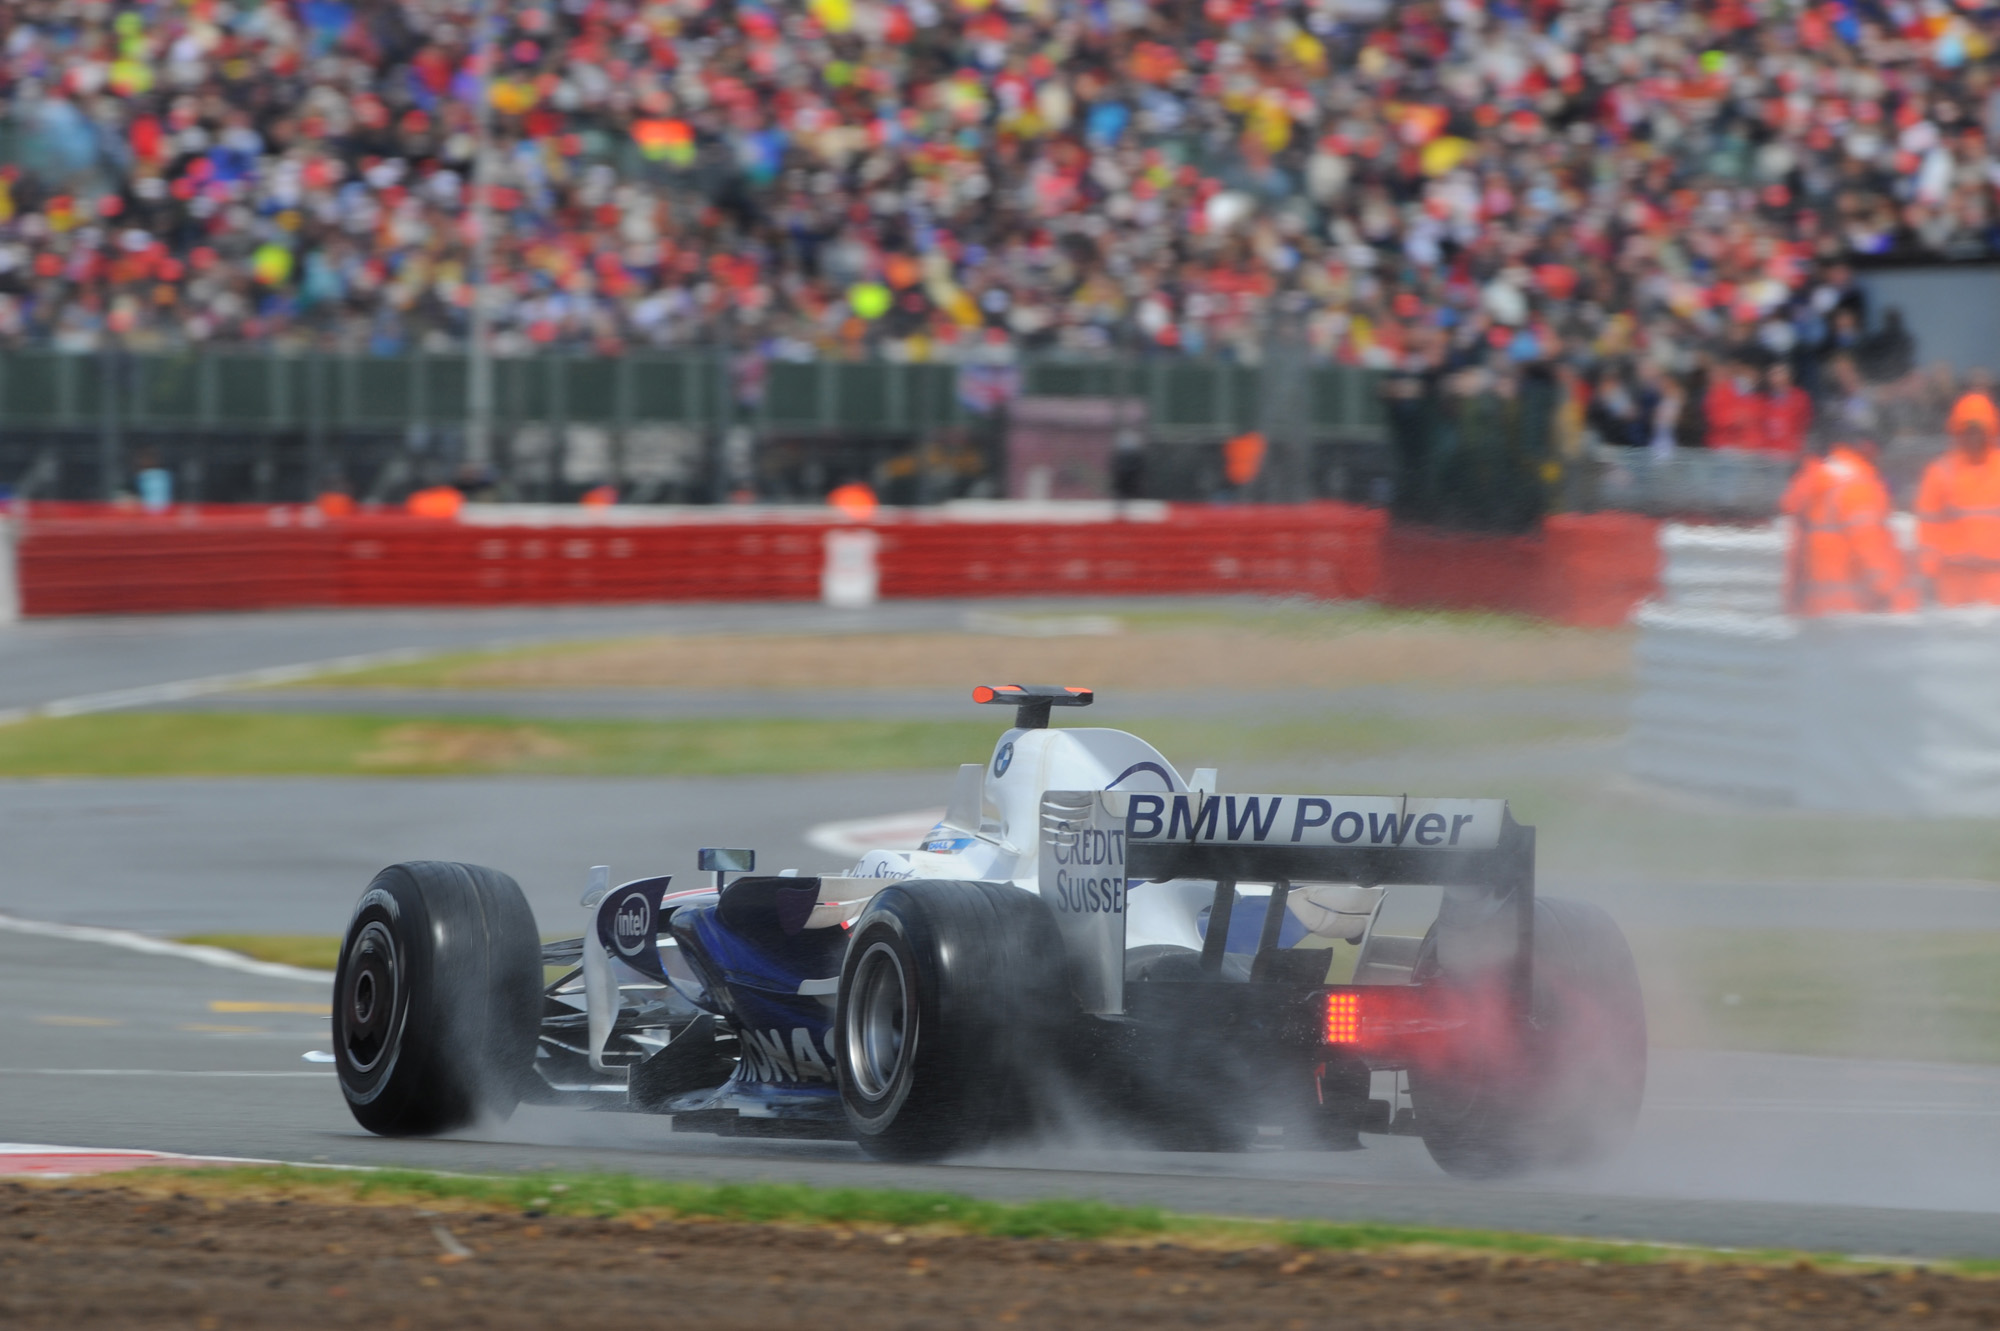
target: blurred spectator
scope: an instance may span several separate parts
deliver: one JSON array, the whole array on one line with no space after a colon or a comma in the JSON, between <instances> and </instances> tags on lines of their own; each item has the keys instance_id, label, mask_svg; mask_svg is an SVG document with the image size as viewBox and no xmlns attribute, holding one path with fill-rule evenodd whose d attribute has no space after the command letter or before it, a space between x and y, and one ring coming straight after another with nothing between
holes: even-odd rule
<instances>
[{"instance_id":1,"label":"blurred spectator","mask_svg":"<svg viewBox=\"0 0 2000 1331\"><path fill-rule=\"evenodd\" d=\"M1831 373L1833 365L1843 360L1852 363L1861 351L1864 338L1861 317L1857 309L1843 305L1834 310L1829 321L1827 332L1818 349L1818 358L1822 368L1822 374Z\"/></svg>"},{"instance_id":2,"label":"blurred spectator","mask_svg":"<svg viewBox=\"0 0 2000 1331\"><path fill-rule=\"evenodd\" d=\"M1769 452L1792 455L1802 452L1812 423L1813 411L1811 400L1805 392L1794 384L1789 364L1778 360L1766 370L1763 406L1763 432L1760 447Z\"/></svg>"},{"instance_id":3,"label":"blurred spectator","mask_svg":"<svg viewBox=\"0 0 2000 1331\"><path fill-rule=\"evenodd\" d=\"M1901 310L1892 306L1884 312L1882 326L1863 340L1857 354L1858 366L1868 380L1875 382L1886 382L1899 379L1911 372L1915 365L1915 342L1904 324Z\"/></svg>"},{"instance_id":4,"label":"blurred spectator","mask_svg":"<svg viewBox=\"0 0 2000 1331\"><path fill-rule=\"evenodd\" d=\"M1248 432L1227 440L1223 447L1224 476L1230 493L1236 499L1247 499L1262 470L1267 452L1266 440L1260 432Z\"/></svg>"},{"instance_id":5,"label":"blurred spectator","mask_svg":"<svg viewBox=\"0 0 2000 1331\"><path fill-rule=\"evenodd\" d=\"M1674 449L1685 405L1685 390L1651 361L1640 366L1641 381L1639 395L1647 432L1645 443L1653 453L1663 455L1670 454Z\"/></svg>"},{"instance_id":6,"label":"blurred spectator","mask_svg":"<svg viewBox=\"0 0 2000 1331\"><path fill-rule=\"evenodd\" d=\"M493 320L502 353L696 346L739 352L738 397L758 393L758 358L1006 359L1020 351L1258 357L1270 298L1296 294L1312 351L1350 365L1481 374L1461 382L1503 385L1514 368L1556 358L1685 369L1700 351L1748 344L1801 359L1860 351L1866 319L1848 256L1992 256L1996 251L1992 78L2000 11L1983 3L1811 5L1433 1L1219 0L1169 8L1123 0L740 0L521 0L496 9ZM0 7L0 87L19 148L0 195L0 341L86 349L244 343L389 353L462 347L473 297L466 218L473 139L470 0L22 0ZM1900 374L1886 341L1863 357L1870 377Z\"/></svg>"},{"instance_id":7,"label":"blurred spectator","mask_svg":"<svg viewBox=\"0 0 2000 1331\"><path fill-rule=\"evenodd\" d=\"M1600 369L1589 382L1589 402L1586 412L1586 424L1604 443L1632 447L1643 446L1647 441L1648 427L1639 397L1624 374L1614 369Z\"/></svg>"},{"instance_id":8,"label":"blurred spectator","mask_svg":"<svg viewBox=\"0 0 2000 1331\"><path fill-rule=\"evenodd\" d=\"M448 485L439 485L413 491L405 501L406 511L413 516L428 518L449 519L457 517L465 502L465 496L458 488Z\"/></svg>"},{"instance_id":9,"label":"blurred spectator","mask_svg":"<svg viewBox=\"0 0 2000 1331\"><path fill-rule=\"evenodd\" d=\"M1829 361L1821 413L1836 433L1850 436L1876 438L1879 432L1879 415L1875 394L1863 380L1853 358L1843 352Z\"/></svg>"},{"instance_id":10,"label":"blurred spectator","mask_svg":"<svg viewBox=\"0 0 2000 1331\"><path fill-rule=\"evenodd\" d=\"M1144 437L1138 429L1128 426L1120 429L1114 443L1111 471L1111 489L1114 498L1121 501L1135 500L1143 497L1145 486L1145 464Z\"/></svg>"},{"instance_id":11,"label":"blurred spectator","mask_svg":"<svg viewBox=\"0 0 2000 1331\"><path fill-rule=\"evenodd\" d=\"M834 488L827 494L827 503L848 518L857 521L866 520L874 514L878 506L877 498L873 490L865 483L858 481L849 481Z\"/></svg>"},{"instance_id":12,"label":"blurred spectator","mask_svg":"<svg viewBox=\"0 0 2000 1331\"><path fill-rule=\"evenodd\" d=\"M162 513L172 507L173 480L172 473L164 467L156 454L149 451L141 454L137 460L134 481L142 510L151 513Z\"/></svg>"},{"instance_id":13,"label":"blurred spectator","mask_svg":"<svg viewBox=\"0 0 2000 1331\"><path fill-rule=\"evenodd\" d=\"M1712 449L1754 450L1763 448L1766 428L1766 404L1759 391L1755 367L1739 355L1732 355L1722 363L1711 377L1704 396L1707 446Z\"/></svg>"}]
</instances>

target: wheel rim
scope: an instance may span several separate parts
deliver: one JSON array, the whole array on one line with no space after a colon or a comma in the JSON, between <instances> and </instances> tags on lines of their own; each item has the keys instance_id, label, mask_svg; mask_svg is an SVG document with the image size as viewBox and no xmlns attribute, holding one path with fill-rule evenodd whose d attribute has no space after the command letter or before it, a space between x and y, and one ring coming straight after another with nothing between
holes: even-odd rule
<instances>
[{"instance_id":1,"label":"wheel rim","mask_svg":"<svg viewBox=\"0 0 2000 1331\"><path fill-rule=\"evenodd\" d=\"M371 921L361 929L349 951L347 971L338 1009L343 1020L342 1047L353 1070L364 1074L374 1069L387 1051L397 1005L400 970L393 935L381 921Z\"/></svg>"},{"instance_id":2,"label":"wheel rim","mask_svg":"<svg viewBox=\"0 0 2000 1331\"><path fill-rule=\"evenodd\" d=\"M864 953L855 971L845 1022L845 1059L849 1082L865 1100L879 1101L890 1095L914 1042L915 1020L910 1005L910 991L901 958L887 942L876 942Z\"/></svg>"}]
</instances>

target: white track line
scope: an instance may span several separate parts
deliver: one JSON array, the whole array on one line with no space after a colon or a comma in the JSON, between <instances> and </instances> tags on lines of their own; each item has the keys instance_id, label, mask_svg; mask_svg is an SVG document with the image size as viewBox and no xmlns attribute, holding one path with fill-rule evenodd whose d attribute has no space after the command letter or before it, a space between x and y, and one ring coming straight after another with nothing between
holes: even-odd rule
<instances>
[{"instance_id":1,"label":"white track line","mask_svg":"<svg viewBox=\"0 0 2000 1331\"><path fill-rule=\"evenodd\" d=\"M182 680L72 697L28 707L0 710L0 725L15 724L32 719L55 718L149 706L230 691L287 684L320 676L406 663L438 654L441 648L405 648Z\"/></svg>"},{"instance_id":2,"label":"white track line","mask_svg":"<svg viewBox=\"0 0 2000 1331\"><path fill-rule=\"evenodd\" d=\"M331 1068L321 1071L263 1071L144 1069L64 1068L0 1067L0 1075L37 1076L134 1077L287 1078L322 1078L334 1075Z\"/></svg>"},{"instance_id":3,"label":"white track line","mask_svg":"<svg viewBox=\"0 0 2000 1331\"><path fill-rule=\"evenodd\" d=\"M36 921L0 914L0 931L109 946L149 955L173 957L219 968L267 978L322 984L331 983L333 973L256 960L219 947L178 943L127 930Z\"/></svg>"}]
</instances>

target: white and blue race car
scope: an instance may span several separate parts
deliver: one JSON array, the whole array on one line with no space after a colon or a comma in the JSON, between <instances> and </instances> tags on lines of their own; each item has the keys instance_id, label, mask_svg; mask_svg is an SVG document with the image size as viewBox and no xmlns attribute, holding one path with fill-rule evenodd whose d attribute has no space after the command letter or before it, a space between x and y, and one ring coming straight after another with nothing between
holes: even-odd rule
<instances>
[{"instance_id":1,"label":"white and blue race car","mask_svg":"<svg viewBox=\"0 0 2000 1331\"><path fill-rule=\"evenodd\" d=\"M1536 898L1533 835L1499 800L1219 794L1212 769L1185 778L1143 739L1109 728L1049 728L1051 708L1089 705L1089 690L1007 684L976 689L974 700L1017 708L987 763L960 768L945 815L916 850L871 850L844 876L755 875L751 850L701 850L697 861L713 882L678 890L666 875L610 886L606 869L592 870L582 935L545 944L517 883L493 869L436 861L385 868L356 905L338 964L333 1029L339 1083L358 1122L381 1135L444 1134L527 1101L577 1102L671 1115L674 1131L849 1138L880 1159L927 1159L978 1149L1084 1115L1167 1149L1353 1149L1364 1132L1416 1133L1447 1172L1483 1178L1597 1157L1629 1133L1642 1099L1646 1061L1645 1010L1631 954L1615 924L1595 906Z\"/></svg>"}]
</instances>

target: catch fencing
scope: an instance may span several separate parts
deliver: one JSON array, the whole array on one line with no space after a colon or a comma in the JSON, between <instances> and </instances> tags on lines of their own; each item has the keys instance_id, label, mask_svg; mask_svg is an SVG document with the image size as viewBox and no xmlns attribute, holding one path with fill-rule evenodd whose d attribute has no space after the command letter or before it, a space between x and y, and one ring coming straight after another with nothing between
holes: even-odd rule
<instances>
[{"instance_id":1,"label":"catch fencing","mask_svg":"<svg viewBox=\"0 0 2000 1331\"><path fill-rule=\"evenodd\" d=\"M783 465L787 448L811 451L822 470L865 472L888 455L939 433L980 434L1015 397L1108 399L1130 404L1153 444L1208 446L1265 424L1266 379L1260 368L1217 361L1032 359L1012 367L878 361L776 361L687 350L590 357L554 353L498 361L494 378L494 477L511 495L564 499L600 483L686 503L721 497L759 469L756 458L725 459L725 439L741 431ZM305 502L327 487L392 501L413 487L450 479L464 459L468 366L462 354L300 354L274 348L169 353L16 351L0 353L0 485L35 498L110 499L130 490L137 470L157 466L173 474L177 497L193 501ZM1384 420L1373 371L1322 364L1305 370L1298 446L1379 445Z\"/></svg>"}]
</instances>

